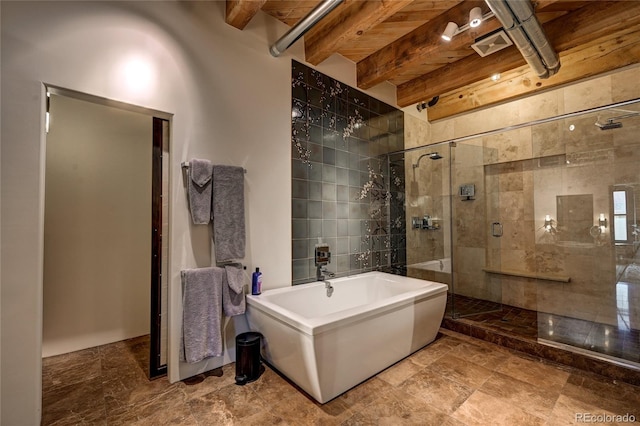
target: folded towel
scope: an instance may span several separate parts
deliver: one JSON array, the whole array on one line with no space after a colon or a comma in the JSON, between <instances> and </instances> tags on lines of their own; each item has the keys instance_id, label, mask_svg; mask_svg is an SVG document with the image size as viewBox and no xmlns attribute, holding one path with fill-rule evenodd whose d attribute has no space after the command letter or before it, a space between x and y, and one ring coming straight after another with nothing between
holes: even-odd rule
<instances>
[{"instance_id":1,"label":"folded towel","mask_svg":"<svg viewBox=\"0 0 640 426\"><path fill-rule=\"evenodd\" d=\"M223 306L224 314L229 317L245 313L246 305L244 291L244 270L236 265L225 265L226 277L225 282L223 285Z\"/></svg>"},{"instance_id":2,"label":"folded towel","mask_svg":"<svg viewBox=\"0 0 640 426\"><path fill-rule=\"evenodd\" d=\"M212 186L211 182L213 169L209 160L191 159L189 167L189 181L188 194L192 220L194 224L208 224L211 218Z\"/></svg>"},{"instance_id":3,"label":"folded towel","mask_svg":"<svg viewBox=\"0 0 640 426\"><path fill-rule=\"evenodd\" d=\"M240 167L219 165L213 165L213 236L215 249L216 261L220 262L245 258L245 226L244 203L244 169Z\"/></svg>"},{"instance_id":4,"label":"folded towel","mask_svg":"<svg viewBox=\"0 0 640 426\"><path fill-rule=\"evenodd\" d=\"M226 274L224 268L210 267L182 271L183 297L183 335L180 359L190 363L198 362L209 357L221 356L223 352L221 325L222 303L222 293Z\"/></svg>"}]
</instances>

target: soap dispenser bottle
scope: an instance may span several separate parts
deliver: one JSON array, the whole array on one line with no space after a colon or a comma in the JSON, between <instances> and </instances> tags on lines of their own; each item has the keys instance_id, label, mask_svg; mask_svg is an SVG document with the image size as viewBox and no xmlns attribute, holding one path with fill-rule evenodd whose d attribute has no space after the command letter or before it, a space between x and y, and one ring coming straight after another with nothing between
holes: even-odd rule
<instances>
[{"instance_id":1,"label":"soap dispenser bottle","mask_svg":"<svg viewBox=\"0 0 640 426\"><path fill-rule=\"evenodd\" d=\"M252 275L252 295L257 295L261 294L262 280L262 274L257 267L255 271Z\"/></svg>"}]
</instances>

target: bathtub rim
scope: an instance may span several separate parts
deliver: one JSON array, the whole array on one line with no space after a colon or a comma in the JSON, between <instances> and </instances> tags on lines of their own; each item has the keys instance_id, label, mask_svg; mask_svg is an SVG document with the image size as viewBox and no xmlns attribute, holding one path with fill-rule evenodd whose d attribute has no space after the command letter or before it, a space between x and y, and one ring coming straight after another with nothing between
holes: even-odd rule
<instances>
[{"instance_id":1,"label":"bathtub rim","mask_svg":"<svg viewBox=\"0 0 640 426\"><path fill-rule=\"evenodd\" d=\"M314 336L330 331L337 328L383 314L387 312L409 304L415 304L423 300L434 298L442 294L446 294L448 288L446 284L409 277L395 275L378 271L374 271L328 280L332 285L367 276L381 276L395 277L414 282L419 282L419 286L415 289L372 303L357 306L318 317L308 318L281 307L262 296L276 295L280 293L295 291L301 291L313 287L325 287L324 282L316 282L268 290L261 295L247 295L247 308L254 308L307 335Z\"/></svg>"}]
</instances>

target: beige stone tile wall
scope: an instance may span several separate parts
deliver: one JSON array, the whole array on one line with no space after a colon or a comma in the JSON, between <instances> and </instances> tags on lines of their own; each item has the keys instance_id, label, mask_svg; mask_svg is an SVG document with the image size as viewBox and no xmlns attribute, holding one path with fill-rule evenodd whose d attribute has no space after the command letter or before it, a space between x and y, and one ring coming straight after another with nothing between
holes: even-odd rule
<instances>
[{"instance_id":1,"label":"beige stone tile wall","mask_svg":"<svg viewBox=\"0 0 640 426\"><path fill-rule=\"evenodd\" d=\"M516 306L613 324L617 322L616 264L616 252L610 238L611 226L593 243L578 245L569 242L578 239L559 223L564 235L544 232L544 215L551 215L558 229L557 195L592 195L592 207L594 225L601 212L611 221L611 189L614 184L640 183L640 141L630 119L620 131L599 132L593 125L599 114L566 119L459 142L452 152L454 159L453 192L463 183L475 183L477 200L464 202L453 196L453 248L455 263L455 293L502 302ZM497 106L431 123L405 114L405 148L431 144L640 97L640 66L636 65L623 70ZM413 175L414 170L407 166L407 220L436 205L431 197L446 196L448 189L447 175L429 183ZM407 230L408 263L444 256L449 252L446 233L433 242L422 232ZM481 272L484 266L501 269L571 277L571 282L566 283L505 276L498 280L495 275ZM640 324L639 294L631 296L631 316ZM505 231L502 238L491 238L490 228L493 221L501 222ZM423 152L427 149L407 153L407 164ZM640 218L640 188L638 191L637 213ZM587 228L575 231L584 237ZM422 159L420 173L426 165ZM449 214L445 208L437 213Z\"/></svg>"}]
</instances>

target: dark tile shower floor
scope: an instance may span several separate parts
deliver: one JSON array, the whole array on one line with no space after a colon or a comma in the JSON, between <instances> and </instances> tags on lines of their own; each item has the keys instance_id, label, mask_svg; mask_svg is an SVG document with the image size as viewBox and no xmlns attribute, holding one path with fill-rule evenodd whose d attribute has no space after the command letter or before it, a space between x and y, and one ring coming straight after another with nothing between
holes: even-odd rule
<instances>
[{"instance_id":1,"label":"dark tile shower floor","mask_svg":"<svg viewBox=\"0 0 640 426\"><path fill-rule=\"evenodd\" d=\"M539 338L551 342L563 344L636 363L640 363L640 330L621 327L530 310L464 296L456 295L453 301L455 312L454 318L462 318L486 329L495 330L535 341ZM451 318L451 298L449 296L447 317Z\"/></svg>"}]
</instances>

